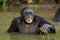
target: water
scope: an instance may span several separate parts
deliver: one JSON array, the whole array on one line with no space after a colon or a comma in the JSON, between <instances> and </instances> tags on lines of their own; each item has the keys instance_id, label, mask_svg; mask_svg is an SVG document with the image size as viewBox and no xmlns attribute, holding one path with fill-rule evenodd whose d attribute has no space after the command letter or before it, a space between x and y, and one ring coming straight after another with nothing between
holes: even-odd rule
<instances>
[{"instance_id":1,"label":"water","mask_svg":"<svg viewBox=\"0 0 60 40\"><path fill-rule=\"evenodd\" d=\"M54 38L53 37L49 35L44 35L46 36L42 35L30 34L26 34L14 33L0 33L0 40L54 40Z\"/></svg>"},{"instance_id":2,"label":"water","mask_svg":"<svg viewBox=\"0 0 60 40\"><path fill-rule=\"evenodd\" d=\"M35 34L34 35L28 35L29 34L11 33L10 35L9 33L4 33L8 29L11 20L19 15L19 14L16 14L11 12L8 12L3 14L3 13L0 13L0 40L60 40L60 36L59 36L60 35L60 25L57 25L57 23L54 23L56 25L56 30L57 32L56 32L56 35L46 35L44 36L44 35L35 35ZM44 18L48 18L50 21L53 15L52 14L53 14L53 12L51 13L51 10L39 9L38 7L33 6L33 9L35 9L36 12L37 12L36 14L40 16L43 16ZM47 14L45 15L46 12ZM1 33L2 31L3 33ZM41 7L39 6L39 7ZM44 12L43 11L44 11ZM47 12L48 12L48 13ZM50 15L50 16L49 16ZM51 17L51 18L50 17Z\"/></svg>"}]
</instances>

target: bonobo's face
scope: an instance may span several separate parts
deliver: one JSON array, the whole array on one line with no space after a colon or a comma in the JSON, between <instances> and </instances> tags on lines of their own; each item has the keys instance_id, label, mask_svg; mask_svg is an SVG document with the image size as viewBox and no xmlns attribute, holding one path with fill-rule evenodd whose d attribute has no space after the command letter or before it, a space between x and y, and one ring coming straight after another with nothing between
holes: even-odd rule
<instances>
[{"instance_id":1,"label":"bonobo's face","mask_svg":"<svg viewBox=\"0 0 60 40\"><path fill-rule=\"evenodd\" d=\"M25 22L30 23L32 23L34 18L34 11L30 8L25 8L23 9L21 14L25 21Z\"/></svg>"},{"instance_id":2,"label":"bonobo's face","mask_svg":"<svg viewBox=\"0 0 60 40\"><path fill-rule=\"evenodd\" d=\"M33 21L33 17L28 17L28 16L24 18L27 23L32 23Z\"/></svg>"}]
</instances>

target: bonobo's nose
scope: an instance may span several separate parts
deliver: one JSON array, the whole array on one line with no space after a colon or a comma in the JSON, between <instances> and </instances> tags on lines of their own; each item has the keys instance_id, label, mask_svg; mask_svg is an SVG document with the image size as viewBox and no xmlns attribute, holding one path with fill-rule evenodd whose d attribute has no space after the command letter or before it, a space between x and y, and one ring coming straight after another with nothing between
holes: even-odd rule
<instances>
[{"instance_id":1,"label":"bonobo's nose","mask_svg":"<svg viewBox=\"0 0 60 40\"><path fill-rule=\"evenodd\" d=\"M33 17L27 17L29 16L25 17L25 19L29 21L33 19Z\"/></svg>"}]
</instances>

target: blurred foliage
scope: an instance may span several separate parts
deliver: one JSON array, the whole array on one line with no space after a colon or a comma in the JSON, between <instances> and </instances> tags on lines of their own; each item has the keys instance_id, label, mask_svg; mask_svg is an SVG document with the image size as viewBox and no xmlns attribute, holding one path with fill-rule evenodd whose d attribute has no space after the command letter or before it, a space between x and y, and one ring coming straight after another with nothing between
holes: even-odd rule
<instances>
[{"instance_id":1,"label":"blurred foliage","mask_svg":"<svg viewBox=\"0 0 60 40\"><path fill-rule=\"evenodd\" d=\"M44 0L40 0L41 4L43 1Z\"/></svg>"},{"instance_id":2,"label":"blurred foliage","mask_svg":"<svg viewBox=\"0 0 60 40\"><path fill-rule=\"evenodd\" d=\"M42 3L44 1L42 0L37 0L37 3Z\"/></svg>"},{"instance_id":3,"label":"blurred foliage","mask_svg":"<svg viewBox=\"0 0 60 40\"><path fill-rule=\"evenodd\" d=\"M7 0L0 0L0 5L2 6L2 10L3 12L6 8L6 4Z\"/></svg>"},{"instance_id":4,"label":"blurred foliage","mask_svg":"<svg viewBox=\"0 0 60 40\"><path fill-rule=\"evenodd\" d=\"M20 7L20 5L25 4L26 3L26 4L29 4L29 3L26 3L26 1L29 2L29 0L27 0L25 1L25 0L0 0L0 5L1 7L0 7L0 10L2 8L2 11L5 11L5 9L8 9L9 10L9 7L11 9L13 5L13 9L15 7L17 8L19 6ZM44 0L32 0L32 3L30 3L30 4L39 4L40 5L40 4L43 4L44 2L48 4L49 3L53 2L53 1L56 3L57 2L58 3L60 0L48 0L47 1L46 0L44 1ZM37 6L34 7L39 8ZM55 2L55 1L57 1ZM31 1L31 0L30 0ZM40 7L41 7L41 6Z\"/></svg>"}]
</instances>

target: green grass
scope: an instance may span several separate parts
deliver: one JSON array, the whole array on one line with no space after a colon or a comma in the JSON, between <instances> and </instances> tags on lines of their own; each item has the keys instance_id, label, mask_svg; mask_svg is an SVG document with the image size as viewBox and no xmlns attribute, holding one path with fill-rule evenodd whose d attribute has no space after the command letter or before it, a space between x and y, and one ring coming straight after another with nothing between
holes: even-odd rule
<instances>
[{"instance_id":1,"label":"green grass","mask_svg":"<svg viewBox=\"0 0 60 40\"><path fill-rule=\"evenodd\" d=\"M8 29L10 25L12 20L16 17L20 16L20 13L8 12L3 12L5 13L0 12L0 40L60 40L60 35L59 37L60 33L60 23L54 22L53 23L52 19L55 14L54 15L55 11L55 10L44 11L44 13L41 9L40 11L35 14L41 16L44 18L48 21L49 21L53 24L55 25L56 29L56 34L48 36L46 35L47 36L39 35L26 35L17 33L13 33L9 34L6 32Z\"/></svg>"}]
</instances>

